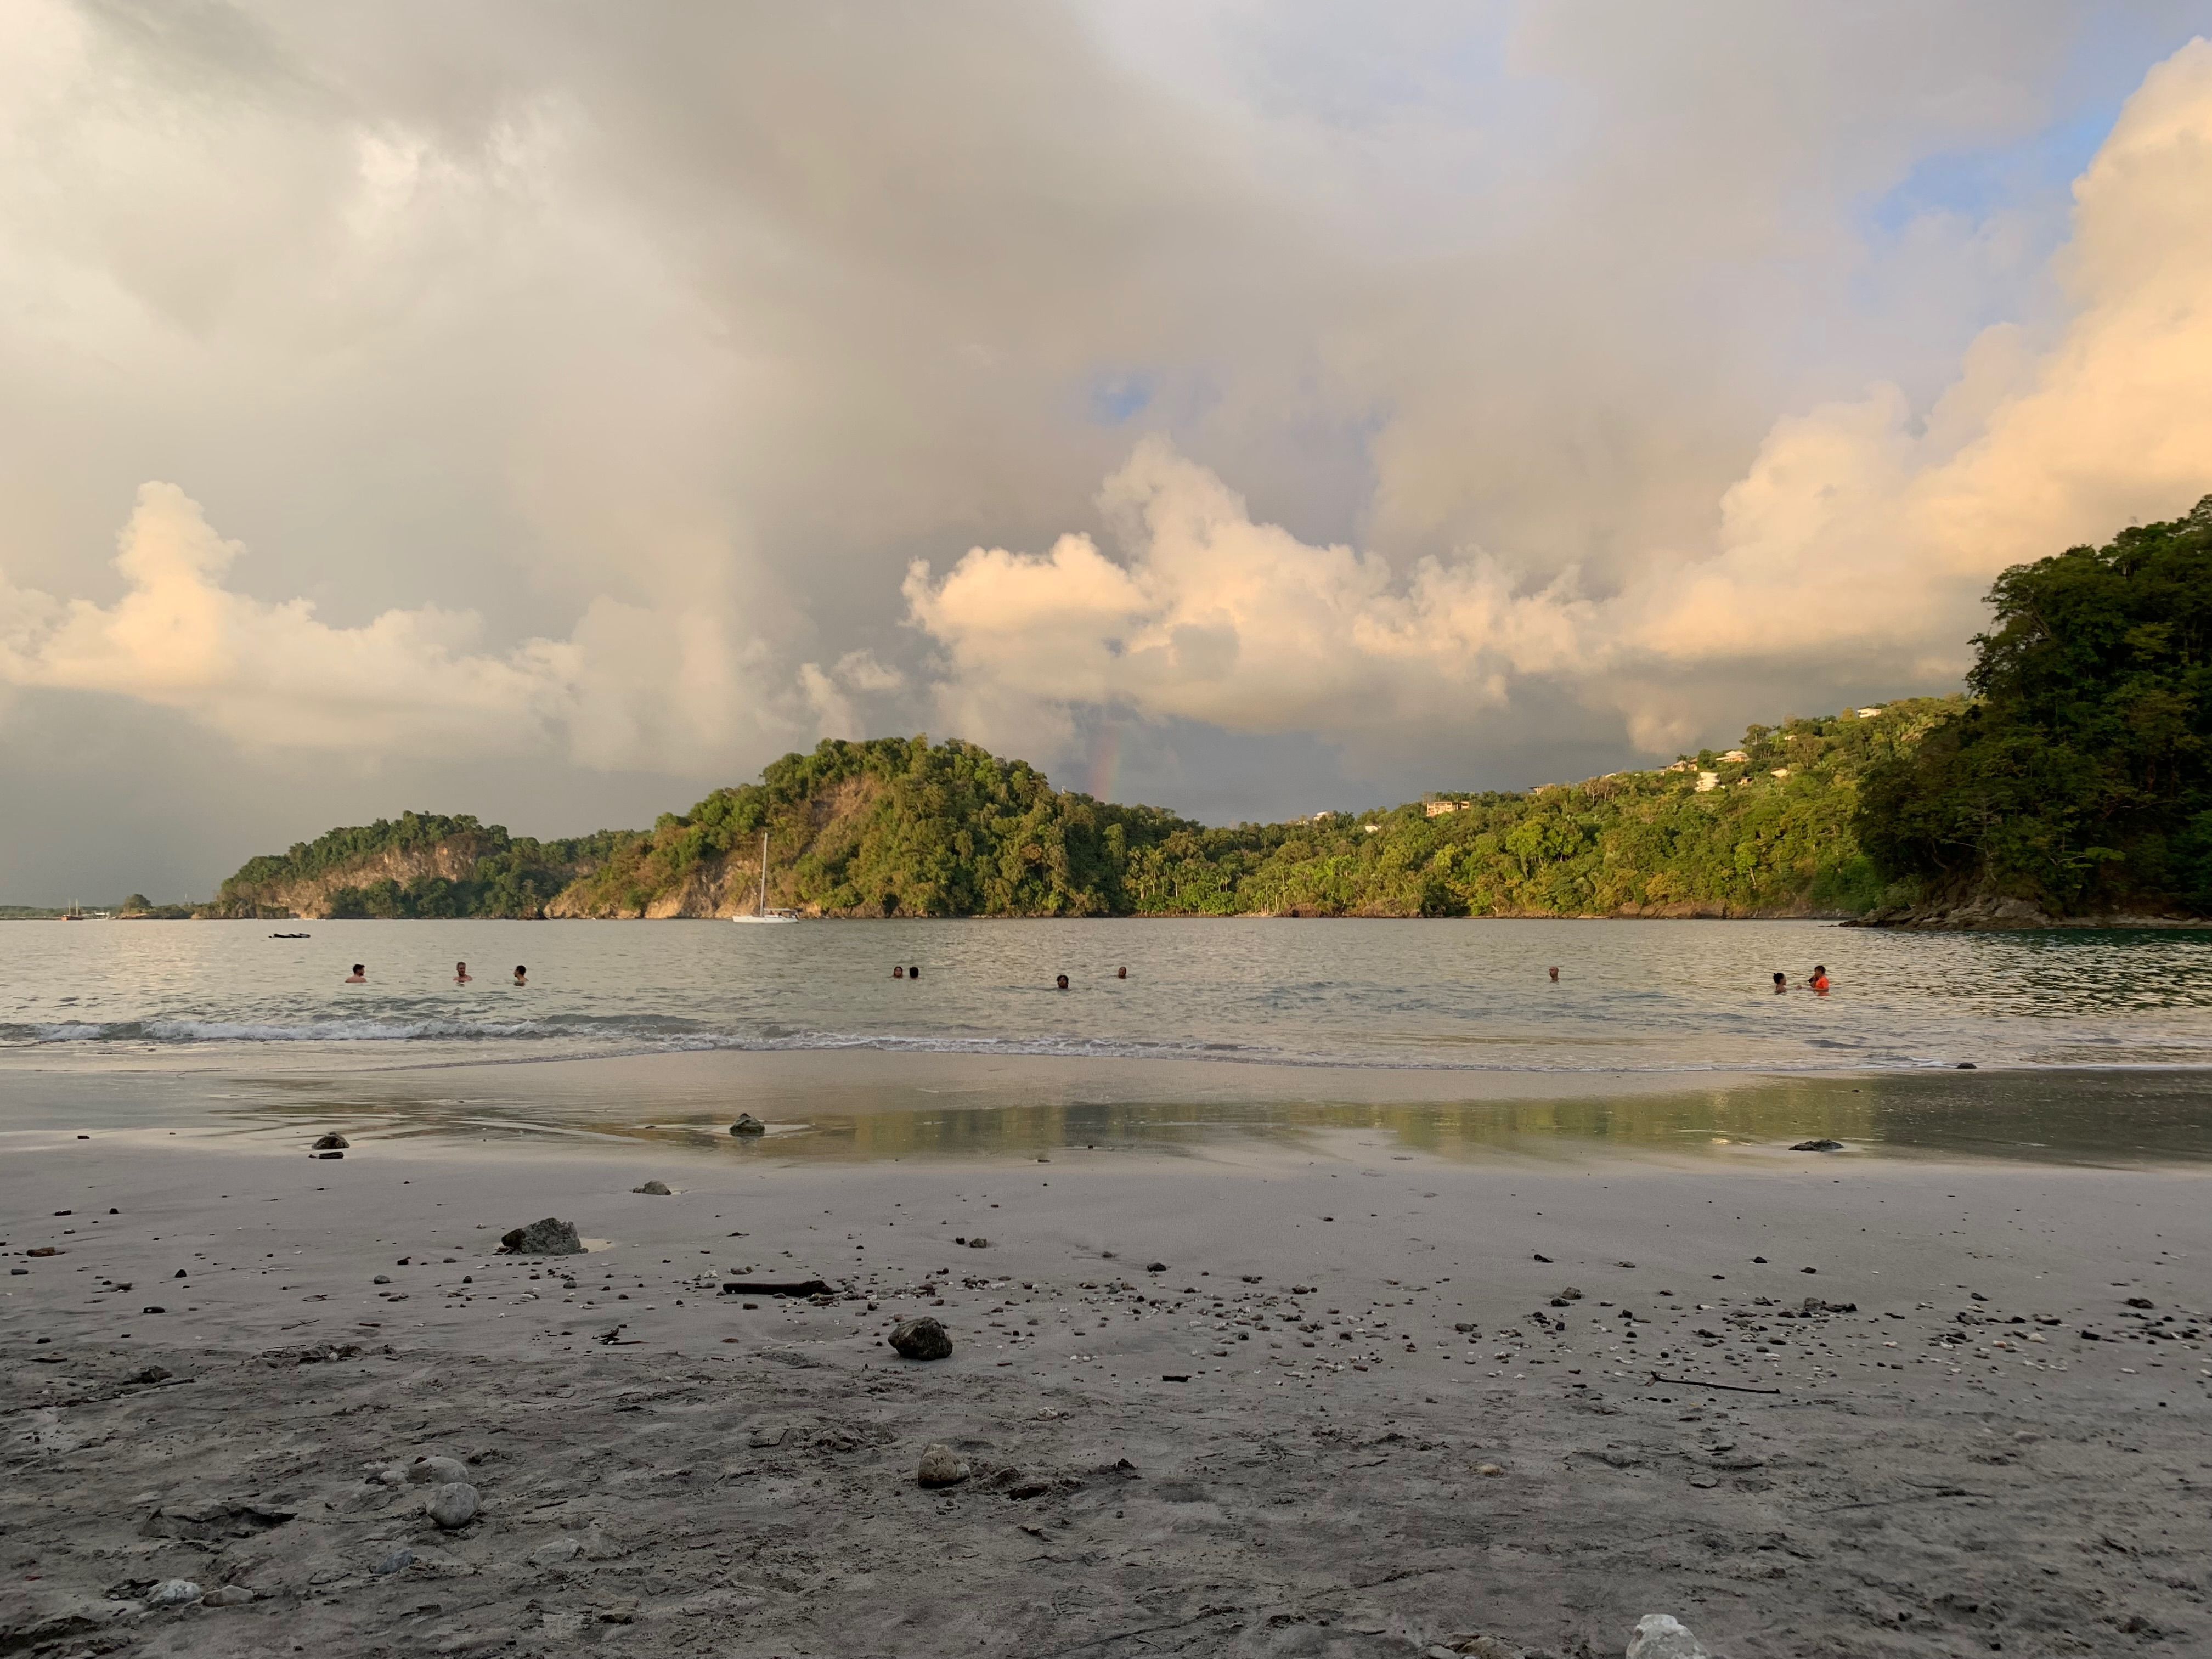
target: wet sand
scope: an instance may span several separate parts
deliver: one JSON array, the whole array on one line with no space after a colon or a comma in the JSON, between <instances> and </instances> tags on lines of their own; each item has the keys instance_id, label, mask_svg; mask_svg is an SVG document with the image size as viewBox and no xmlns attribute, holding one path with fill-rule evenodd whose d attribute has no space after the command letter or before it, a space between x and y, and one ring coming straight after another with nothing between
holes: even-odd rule
<instances>
[{"instance_id":1,"label":"wet sand","mask_svg":"<svg viewBox=\"0 0 2212 1659\"><path fill-rule=\"evenodd\" d=\"M576 1133L468 1140L355 1091L343 1160L307 1158L309 1121L12 1133L1 1158L0 1424L0 1651L46 1655L635 1651L738 1655L1407 1654L1481 1633L1534 1655L1619 1655L1641 1613L1675 1613L1721 1656L2194 1653L2208 1648L2206 1182L2200 1170L1782 1152L1435 1155L1390 1128L1315 1121L1295 1133L864 1158L769 1143L737 1154L608 1108ZM459 1459L483 1507L464 1527L441 1529L405 1470L431 1455ZM548 1214L574 1221L594 1249L546 1263L493 1255L501 1231ZM951 1358L916 1364L884 1344L894 1320L926 1312L952 1334ZM972 1478L929 1492L914 1476L928 1443L959 1449ZM149 1593L178 1577L239 1600L149 1611ZM746 1280L822 1278L832 1291L808 1300L744 1292Z\"/></svg>"}]
</instances>

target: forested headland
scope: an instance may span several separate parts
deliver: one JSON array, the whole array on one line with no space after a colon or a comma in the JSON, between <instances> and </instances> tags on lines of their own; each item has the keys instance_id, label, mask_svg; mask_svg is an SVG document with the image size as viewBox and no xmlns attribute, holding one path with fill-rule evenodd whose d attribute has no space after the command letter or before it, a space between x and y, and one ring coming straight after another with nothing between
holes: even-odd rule
<instances>
[{"instance_id":1,"label":"forested headland","mask_svg":"<svg viewBox=\"0 0 2212 1659\"><path fill-rule=\"evenodd\" d=\"M1445 793L1386 811L1212 828L1156 808L1114 805L1053 787L1039 770L957 740L830 741L771 763L759 781L720 790L652 830L539 842L466 818L412 812L251 860L222 886L210 913L386 917L724 915L753 905L762 832L769 835L769 902L816 915L1854 915L1880 902L1886 890L1851 830L1861 775L1905 752L1956 707L1956 700L1909 700L1878 710L1751 727L1739 749L1684 757L1671 766L1517 792Z\"/></svg>"},{"instance_id":2,"label":"forested headland","mask_svg":"<svg viewBox=\"0 0 2212 1659\"><path fill-rule=\"evenodd\" d=\"M1966 693L1751 726L1736 748L1682 756L1669 765L1512 792L1443 793L1386 810L1224 828L1054 788L1038 769L956 739L825 740L642 830L539 842L469 818L410 812L248 861L202 913L225 915L607 917L732 915L757 902L762 835L768 838L768 902L813 916L1838 916L1908 925L2028 925L2098 915L2202 916L2212 908L2212 801L2205 762L2212 726L2212 497L2187 516L2004 572Z\"/></svg>"},{"instance_id":3,"label":"forested headland","mask_svg":"<svg viewBox=\"0 0 2212 1659\"><path fill-rule=\"evenodd\" d=\"M1968 702L1917 744L1875 766L1866 778L1857 831L1877 869L1907 897L1883 919L1929 921L2114 915L2203 916L2212 913L2212 495L2180 520L2125 529L2104 548L2081 547L2004 572L1991 589L1992 630L1978 637Z\"/></svg>"}]
</instances>

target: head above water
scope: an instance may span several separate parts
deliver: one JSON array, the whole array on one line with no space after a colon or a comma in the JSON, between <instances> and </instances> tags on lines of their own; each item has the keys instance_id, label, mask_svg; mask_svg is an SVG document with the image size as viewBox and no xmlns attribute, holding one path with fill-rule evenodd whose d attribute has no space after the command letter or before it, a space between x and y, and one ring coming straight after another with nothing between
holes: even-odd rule
<instances>
[{"instance_id":1,"label":"head above water","mask_svg":"<svg viewBox=\"0 0 2212 1659\"><path fill-rule=\"evenodd\" d=\"M1125 980L1128 977L1126 965L1117 968L1116 978Z\"/></svg>"},{"instance_id":2,"label":"head above water","mask_svg":"<svg viewBox=\"0 0 2212 1659\"><path fill-rule=\"evenodd\" d=\"M1776 971L1771 975L1773 985L1777 990L1786 988L1787 983L1786 975L1781 971Z\"/></svg>"},{"instance_id":3,"label":"head above water","mask_svg":"<svg viewBox=\"0 0 2212 1659\"><path fill-rule=\"evenodd\" d=\"M1069 988L1069 976L1063 973L1056 976L1056 988L1065 991Z\"/></svg>"},{"instance_id":4,"label":"head above water","mask_svg":"<svg viewBox=\"0 0 2212 1659\"><path fill-rule=\"evenodd\" d=\"M1548 969L1548 977L1553 981L1556 981L1559 979L1560 969L1556 966L1553 966Z\"/></svg>"},{"instance_id":5,"label":"head above water","mask_svg":"<svg viewBox=\"0 0 2212 1659\"><path fill-rule=\"evenodd\" d=\"M514 980L516 984L521 984L525 982L526 978L526 967L521 964L517 964L514 969Z\"/></svg>"},{"instance_id":6,"label":"head above water","mask_svg":"<svg viewBox=\"0 0 2212 1659\"><path fill-rule=\"evenodd\" d=\"M894 979L902 979L905 977L905 971L902 965L894 965L893 975Z\"/></svg>"},{"instance_id":7,"label":"head above water","mask_svg":"<svg viewBox=\"0 0 2212 1659\"><path fill-rule=\"evenodd\" d=\"M909 965L907 976L910 979L918 979L920 975L920 969L918 965Z\"/></svg>"}]
</instances>

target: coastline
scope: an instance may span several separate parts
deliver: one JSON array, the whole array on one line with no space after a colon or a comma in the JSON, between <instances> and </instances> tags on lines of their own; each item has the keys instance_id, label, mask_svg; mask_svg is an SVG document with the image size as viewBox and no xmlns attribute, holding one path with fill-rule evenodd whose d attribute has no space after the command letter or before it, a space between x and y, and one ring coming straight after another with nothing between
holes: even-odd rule
<instances>
[{"instance_id":1,"label":"coastline","mask_svg":"<svg viewBox=\"0 0 2212 1659\"><path fill-rule=\"evenodd\" d=\"M1049 1146L1024 1139L810 1155L781 1127L750 1149L659 1122L686 1090L730 1107L732 1068L670 1064L611 1099L621 1064L573 1061L524 1081L536 1093L567 1074L599 1116L519 1129L496 1113L410 1122L359 1074L211 1121L18 1132L0 1164L10 1272L0 1307L11 1474L5 1523L29 1563L0 1601L0 1632L22 1653L447 1650L1137 1656L1160 1650L1401 1656L1474 1632L1540 1656L1616 1655L1641 1613L1670 1611L1728 1656L2103 1652L2118 1623L2179 1652L2211 1637L2188 1569L2212 1542L2201 1504L2164 1472L2203 1443L2210 1386L2203 1335L2204 1167L2056 1167L1995 1157L1808 1155L1523 1133L1513 1145L1423 1145L1402 1127L1437 1103L1370 1102L1368 1119ZM1015 1123L1048 1069L1093 1101L1118 1087L1097 1066L927 1066L913 1087L977 1073L948 1116ZM483 1512L457 1531L437 1526L404 1469L428 1455L461 1459ZM575 1222L592 1250L550 1265L489 1254L501 1231L549 1213ZM889 1321L927 1311L953 1334L951 1358L915 1364L882 1346ZM238 1605L149 1610L153 1584L237 1585ZM951 1443L976 1472L937 1492L914 1481L924 1445ZM753 1277L822 1277L827 1299L719 1294ZM924 1117L895 1097L846 1116L886 1126ZM788 1095L797 1066L752 1066L763 1096ZM341 1161L305 1155L325 1127L352 1140Z\"/></svg>"}]
</instances>

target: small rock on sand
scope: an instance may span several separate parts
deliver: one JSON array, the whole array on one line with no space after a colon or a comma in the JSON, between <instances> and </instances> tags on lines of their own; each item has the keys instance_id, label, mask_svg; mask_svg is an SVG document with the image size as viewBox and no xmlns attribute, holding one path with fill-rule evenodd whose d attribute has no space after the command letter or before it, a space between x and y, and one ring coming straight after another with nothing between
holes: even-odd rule
<instances>
[{"instance_id":1,"label":"small rock on sand","mask_svg":"<svg viewBox=\"0 0 2212 1659\"><path fill-rule=\"evenodd\" d=\"M926 1449L921 1459L917 1474L918 1483L924 1487L941 1487L957 1484L969 1479L971 1473L969 1465L949 1447L941 1443L933 1443Z\"/></svg>"},{"instance_id":2,"label":"small rock on sand","mask_svg":"<svg viewBox=\"0 0 2212 1659\"><path fill-rule=\"evenodd\" d=\"M204 1605L213 1607L228 1607L245 1605L256 1599L254 1592L243 1585L228 1584L218 1587L203 1598Z\"/></svg>"},{"instance_id":3,"label":"small rock on sand","mask_svg":"<svg viewBox=\"0 0 2212 1659\"><path fill-rule=\"evenodd\" d=\"M1824 1138L1807 1140L1794 1144L1790 1149L1794 1152L1831 1152L1844 1149L1844 1143L1835 1139Z\"/></svg>"},{"instance_id":4,"label":"small rock on sand","mask_svg":"<svg viewBox=\"0 0 2212 1659\"><path fill-rule=\"evenodd\" d=\"M371 1569L372 1573L380 1576L386 1576L402 1571L412 1565L415 1559L414 1551L402 1548L392 1552L376 1563Z\"/></svg>"},{"instance_id":5,"label":"small rock on sand","mask_svg":"<svg viewBox=\"0 0 2212 1659\"><path fill-rule=\"evenodd\" d=\"M672 1195L671 1189L665 1183L657 1179L650 1179L633 1189L633 1193L651 1195Z\"/></svg>"},{"instance_id":6,"label":"small rock on sand","mask_svg":"<svg viewBox=\"0 0 2212 1659\"><path fill-rule=\"evenodd\" d=\"M941 1323L931 1316L900 1322L889 1340L895 1350L903 1357L917 1360L933 1360L948 1357L953 1350L951 1340Z\"/></svg>"},{"instance_id":7,"label":"small rock on sand","mask_svg":"<svg viewBox=\"0 0 2212 1659\"><path fill-rule=\"evenodd\" d=\"M574 1224L549 1217L508 1231L501 1237L501 1253L521 1255L558 1255L584 1253L585 1249Z\"/></svg>"},{"instance_id":8,"label":"small rock on sand","mask_svg":"<svg viewBox=\"0 0 2212 1659\"><path fill-rule=\"evenodd\" d=\"M741 1113L731 1125L729 1132L732 1135L739 1137L764 1134L766 1127L765 1124L750 1114Z\"/></svg>"},{"instance_id":9,"label":"small rock on sand","mask_svg":"<svg viewBox=\"0 0 2212 1659\"><path fill-rule=\"evenodd\" d=\"M441 1455L425 1455L417 1458L405 1471L406 1480L416 1484L435 1483L440 1485L466 1481L468 1474L467 1467L457 1459Z\"/></svg>"},{"instance_id":10,"label":"small rock on sand","mask_svg":"<svg viewBox=\"0 0 2212 1659\"><path fill-rule=\"evenodd\" d=\"M526 1558L531 1565L543 1567L561 1565L574 1559L583 1553L583 1544L580 1539L562 1535L530 1551Z\"/></svg>"},{"instance_id":11,"label":"small rock on sand","mask_svg":"<svg viewBox=\"0 0 2212 1659\"><path fill-rule=\"evenodd\" d=\"M147 1597L148 1605L155 1607L173 1607L185 1606L202 1599L203 1592L200 1585L193 1581L180 1578L163 1581L157 1584Z\"/></svg>"},{"instance_id":12,"label":"small rock on sand","mask_svg":"<svg viewBox=\"0 0 2212 1659\"><path fill-rule=\"evenodd\" d=\"M480 1498L477 1489L470 1483L456 1481L439 1486L427 1506L429 1517L441 1528L451 1530L465 1526L477 1516L480 1506Z\"/></svg>"},{"instance_id":13,"label":"small rock on sand","mask_svg":"<svg viewBox=\"0 0 2212 1659\"><path fill-rule=\"evenodd\" d=\"M343 1136L335 1132L329 1132L322 1135L313 1144L312 1150L318 1152L349 1148L350 1142Z\"/></svg>"},{"instance_id":14,"label":"small rock on sand","mask_svg":"<svg viewBox=\"0 0 2212 1659\"><path fill-rule=\"evenodd\" d=\"M1711 1656L1690 1632L1671 1615L1655 1613L1642 1617L1627 1647L1626 1659L1711 1659Z\"/></svg>"}]
</instances>

